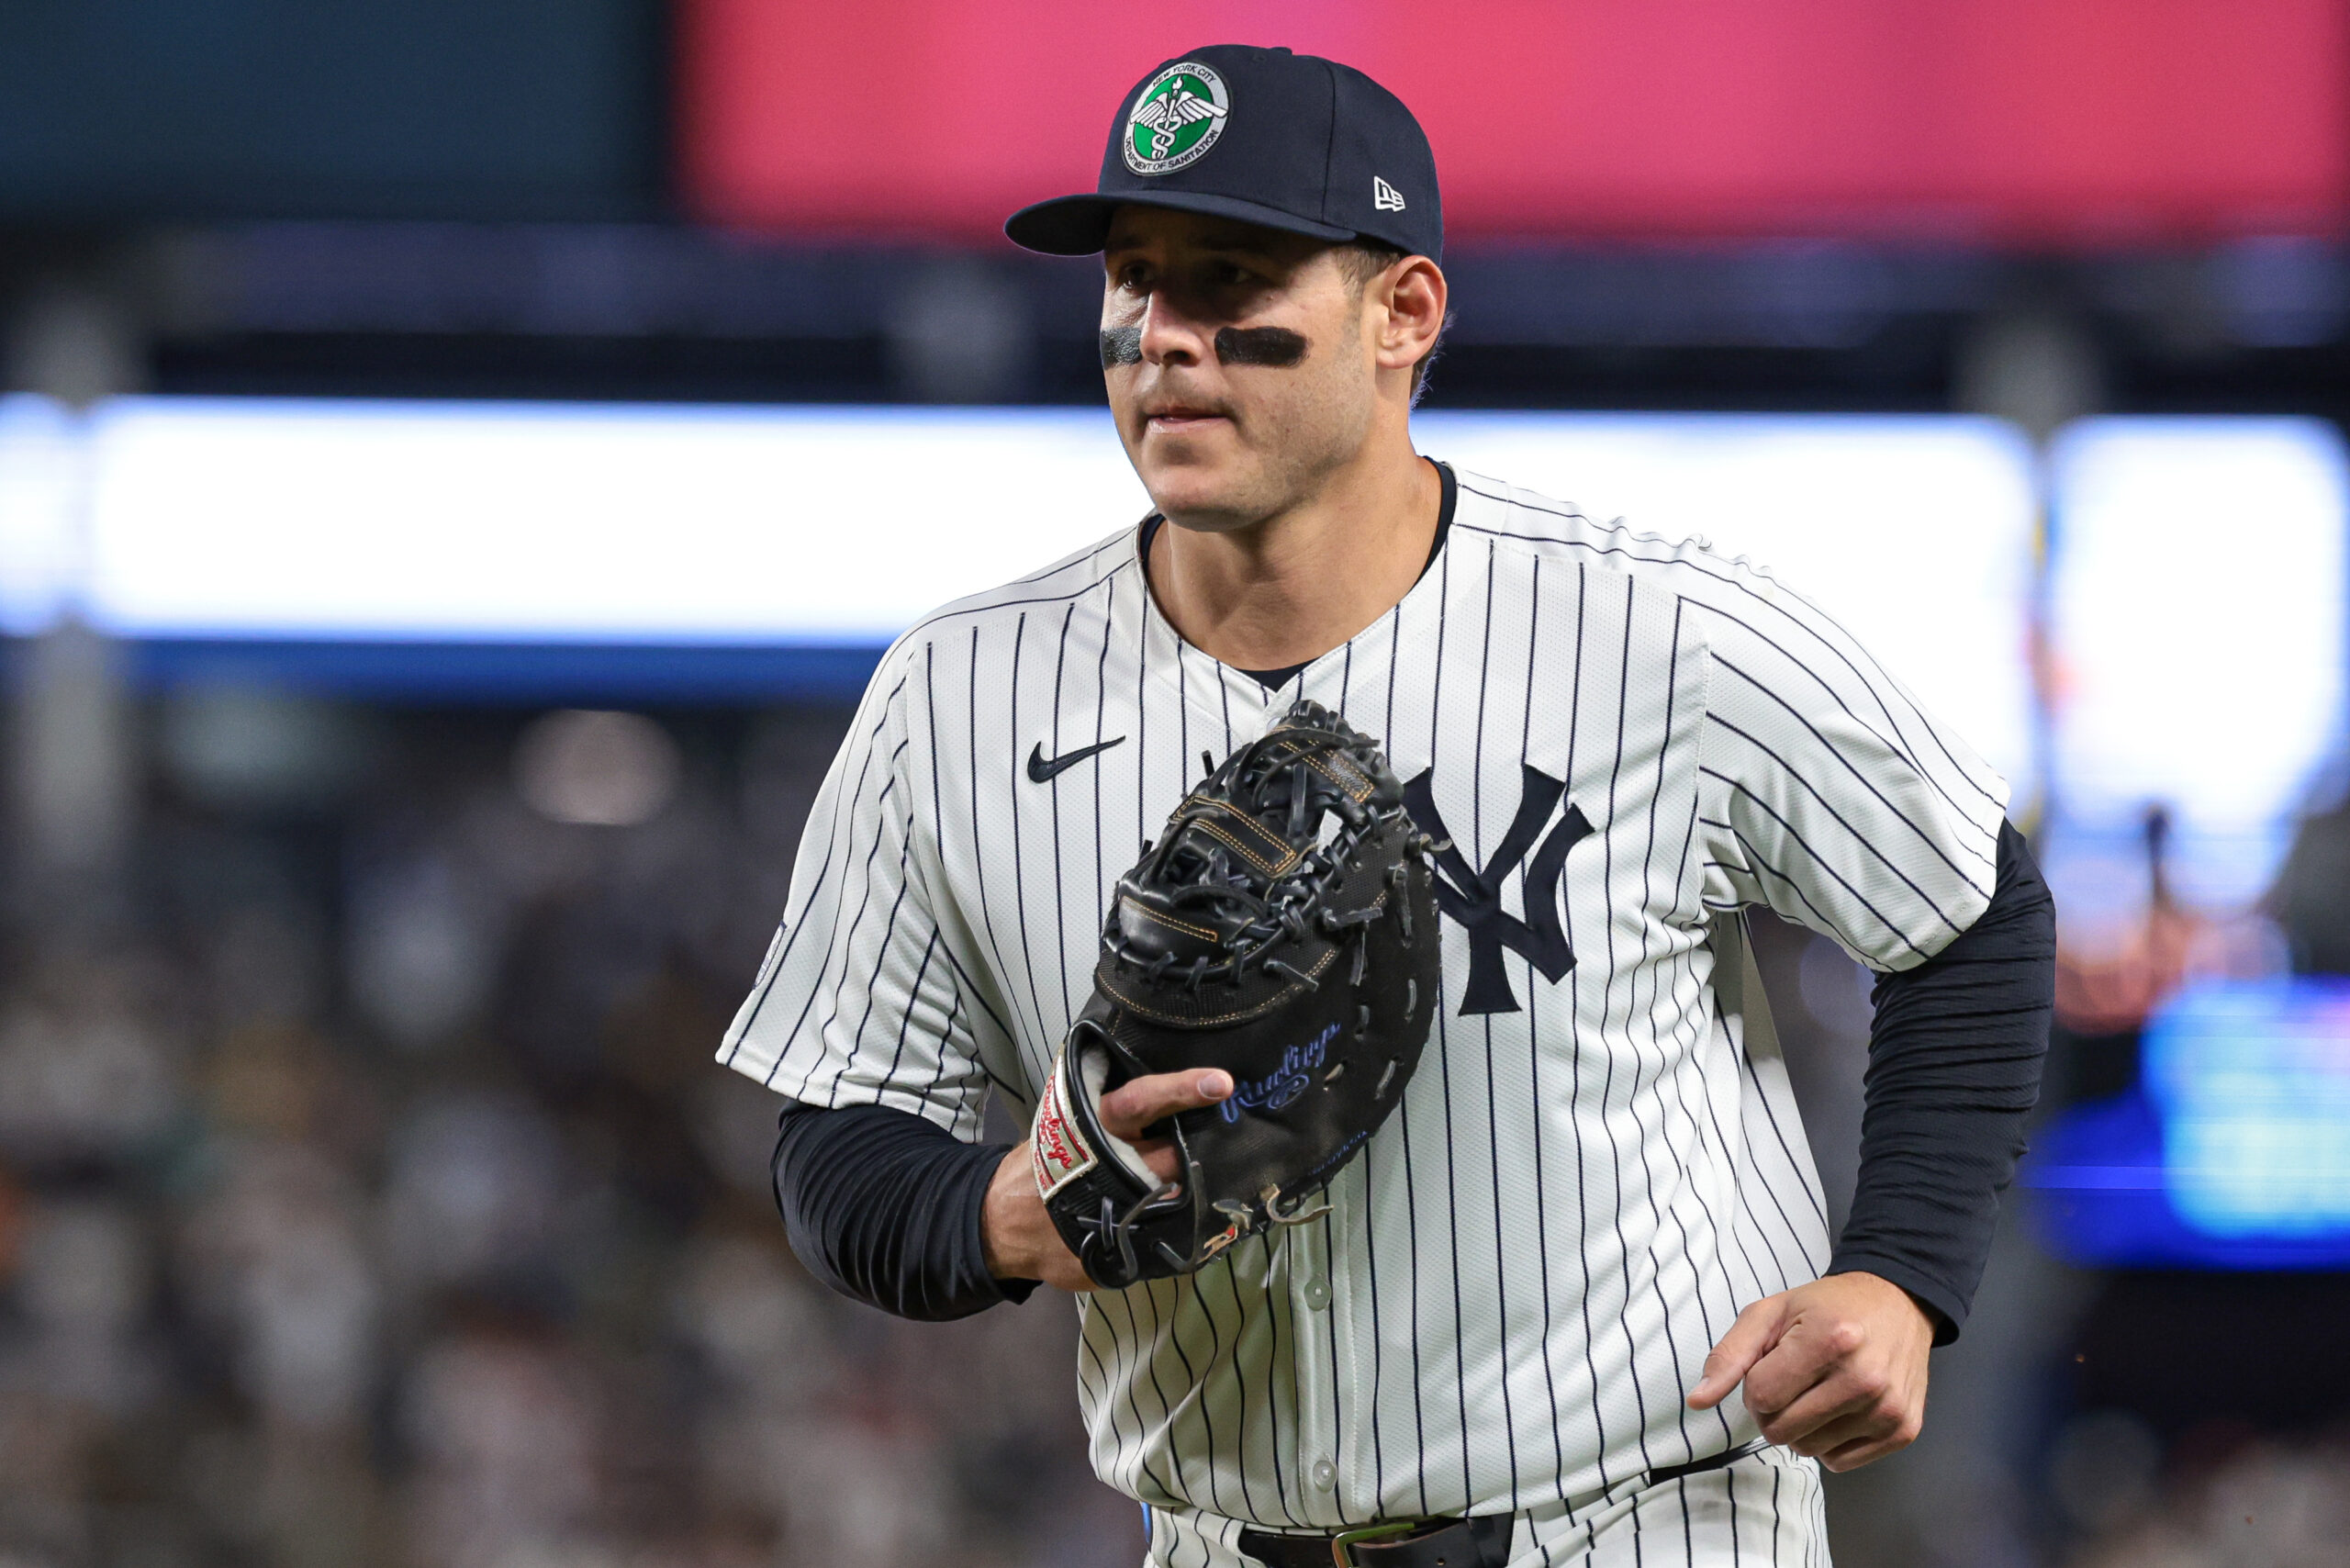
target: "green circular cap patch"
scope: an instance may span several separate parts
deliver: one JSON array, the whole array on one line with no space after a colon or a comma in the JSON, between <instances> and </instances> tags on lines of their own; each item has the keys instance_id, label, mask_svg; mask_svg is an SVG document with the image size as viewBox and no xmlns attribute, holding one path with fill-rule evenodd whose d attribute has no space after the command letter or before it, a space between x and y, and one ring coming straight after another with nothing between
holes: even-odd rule
<instances>
[{"instance_id":1,"label":"green circular cap patch","mask_svg":"<svg viewBox=\"0 0 2350 1568\"><path fill-rule=\"evenodd\" d=\"M1143 88L1129 117L1124 150L1125 164L1136 174L1156 175L1172 173L1195 162L1212 148L1224 129L1230 107L1227 87L1215 70L1195 62L1183 62L1168 67Z\"/></svg>"}]
</instances>

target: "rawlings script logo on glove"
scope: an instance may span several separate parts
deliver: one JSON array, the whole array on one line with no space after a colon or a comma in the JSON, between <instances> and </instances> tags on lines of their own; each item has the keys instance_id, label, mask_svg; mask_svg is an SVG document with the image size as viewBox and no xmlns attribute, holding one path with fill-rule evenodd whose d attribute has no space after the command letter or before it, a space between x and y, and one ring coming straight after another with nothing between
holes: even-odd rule
<instances>
[{"instance_id":1,"label":"rawlings script logo on glove","mask_svg":"<svg viewBox=\"0 0 2350 1568\"><path fill-rule=\"evenodd\" d=\"M1309 1087L1308 1072L1323 1064L1329 1044L1337 1036L1338 1025L1333 1023L1307 1046L1289 1047L1284 1053L1281 1070L1256 1082L1237 1082L1234 1093L1215 1108L1225 1123L1237 1123L1244 1108L1280 1110L1293 1103Z\"/></svg>"}]
</instances>

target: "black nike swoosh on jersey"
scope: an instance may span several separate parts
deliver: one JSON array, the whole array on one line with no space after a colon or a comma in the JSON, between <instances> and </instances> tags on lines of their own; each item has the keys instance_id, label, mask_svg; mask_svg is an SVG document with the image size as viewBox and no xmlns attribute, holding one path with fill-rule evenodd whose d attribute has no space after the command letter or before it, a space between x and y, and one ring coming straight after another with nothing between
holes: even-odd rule
<instances>
[{"instance_id":1,"label":"black nike swoosh on jersey","mask_svg":"<svg viewBox=\"0 0 2350 1568\"><path fill-rule=\"evenodd\" d=\"M1044 756L1041 742L1035 746L1026 765L1027 777L1034 782L1044 784L1076 764L1123 743L1125 736L1118 736L1106 741L1069 752L1049 760Z\"/></svg>"}]
</instances>

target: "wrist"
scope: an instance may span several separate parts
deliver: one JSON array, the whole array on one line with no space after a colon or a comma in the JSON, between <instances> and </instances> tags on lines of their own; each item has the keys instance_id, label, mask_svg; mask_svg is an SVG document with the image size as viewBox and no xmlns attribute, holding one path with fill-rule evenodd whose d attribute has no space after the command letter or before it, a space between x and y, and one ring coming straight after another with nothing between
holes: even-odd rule
<instances>
[{"instance_id":1,"label":"wrist","mask_svg":"<svg viewBox=\"0 0 2350 1568\"><path fill-rule=\"evenodd\" d=\"M990 1277L1002 1281L1039 1281L1043 1276L1036 1267L1037 1254L1033 1220L1044 1218L1041 1200L1035 1193L1027 1148L1023 1144L1008 1150L990 1181L980 1209L980 1237L983 1260Z\"/></svg>"},{"instance_id":2,"label":"wrist","mask_svg":"<svg viewBox=\"0 0 2350 1568\"><path fill-rule=\"evenodd\" d=\"M1931 1332L1937 1347L1956 1339L1964 1307L1964 1298L1955 1303L1956 1316L1940 1282L1910 1265L1906 1260L1857 1251L1832 1259L1828 1277L1849 1275L1866 1278L1874 1283L1898 1291L1922 1317Z\"/></svg>"},{"instance_id":3,"label":"wrist","mask_svg":"<svg viewBox=\"0 0 2350 1568\"><path fill-rule=\"evenodd\" d=\"M1889 1306L1897 1300L1908 1306L1930 1335L1939 1335L1945 1322L1939 1311L1929 1303L1897 1282L1868 1269L1852 1268L1827 1277L1846 1279L1864 1285L1873 1295Z\"/></svg>"}]
</instances>

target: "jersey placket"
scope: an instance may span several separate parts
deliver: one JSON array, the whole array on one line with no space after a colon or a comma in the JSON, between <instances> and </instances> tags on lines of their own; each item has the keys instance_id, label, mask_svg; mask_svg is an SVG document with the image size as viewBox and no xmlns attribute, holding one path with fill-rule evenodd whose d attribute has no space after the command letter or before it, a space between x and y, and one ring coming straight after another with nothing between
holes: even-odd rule
<instances>
[{"instance_id":1,"label":"jersey placket","mask_svg":"<svg viewBox=\"0 0 2350 1568\"><path fill-rule=\"evenodd\" d=\"M1278 1240L1284 1266L1289 1349L1295 1394L1294 1418L1295 1453L1292 1464L1309 1520L1325 1529L1345 1521L1343 1499L1352 1487L1341 1488L1348 1446L1336 1416L1340 1372L1333 1352L1334 1282L1326 1225L1317 1222L1287 1227Z\"/></svg>"},{"instance_id":2,"label":"jersey placket","mask_svg":"<svg viewBox=\"0 0 2350 1568\"><path fill-rule=\"evenodd\" d=\"M1368 1208L1369 1184L1360 1160L1339 1171L1328 1193L1333 1213L1319 1225L1304 1228L1302 1253L1313 1259L1313 1274L1297 1284L1302 1336L1314 1342L1299 1351L1299 1365L1317 1369L1312 1383L1301 1369L1302 1428L1315 1435L1316 1451L1334 1466L1334 1524L1361 1524L1376 1518L1382 1504L1375 1450L1377 1322L1364 1243L1371 1222Z\"/></svg>"}]
</instances>

